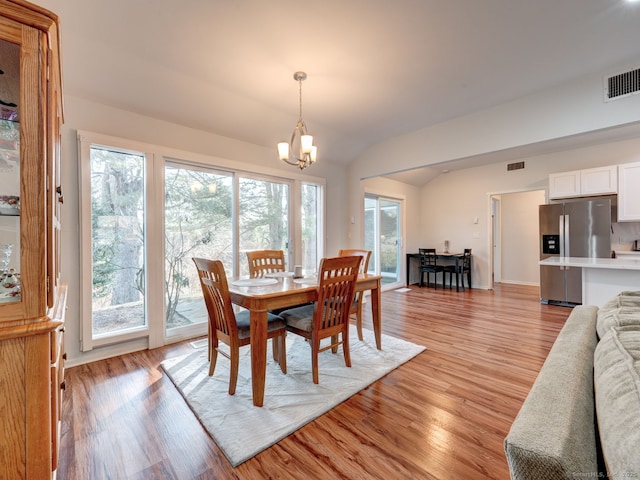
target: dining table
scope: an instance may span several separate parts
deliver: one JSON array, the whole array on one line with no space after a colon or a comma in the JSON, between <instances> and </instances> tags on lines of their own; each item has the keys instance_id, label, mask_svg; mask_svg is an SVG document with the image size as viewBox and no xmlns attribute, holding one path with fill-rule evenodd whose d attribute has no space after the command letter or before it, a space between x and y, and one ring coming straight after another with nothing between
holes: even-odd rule
<instances>
[{"instance_id":1,"label":"dining table","mask_svg":"<svg viewBox=\"0 0 640 480\"><path fill-rule=\"evenodd\" d=\"M236 278L229 282L229 291L232 303L249 310L250 315L251 372L253 404L258 407L263 407L266 375L267 343L267 311L285 308L316 301L318 292L317 287L318 279L313 276L298 278L293 278L292 272L281 272L280 274L256 279L245 278ZM358 277L355 288L355 292L371 291L372 320L375 340L377 349L381 349L381 276L362 272Z\"/></svg>"}]
</instances>

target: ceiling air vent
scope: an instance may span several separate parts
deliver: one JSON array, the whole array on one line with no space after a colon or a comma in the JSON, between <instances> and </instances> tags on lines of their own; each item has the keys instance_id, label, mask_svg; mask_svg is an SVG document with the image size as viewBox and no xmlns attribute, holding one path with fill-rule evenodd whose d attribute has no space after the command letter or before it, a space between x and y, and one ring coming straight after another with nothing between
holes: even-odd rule
<instances>
[{"instance_id":1,"label":"ceiling air vent","mask_svg":"<svg viewBox=\"0 0 640 480\"><path fill-rule=\"evenodd\" d=\"M513 163L510 164L507 164L507 171L509 171L523 169L525 168L525 162L523 161L519 162Z\"/></svg>"},{"instance_id":2,"label":"ceiling air vent","mask_svg":"<svg viewBox=\"0 0 640 480\"><path fill-rule=\"evenodd\" d=\"M636 68L636 69L606 77L605 76L604 93L604 98L605 102L621 98L640 93L640 68Z\"/></svg>"}]
</instances>

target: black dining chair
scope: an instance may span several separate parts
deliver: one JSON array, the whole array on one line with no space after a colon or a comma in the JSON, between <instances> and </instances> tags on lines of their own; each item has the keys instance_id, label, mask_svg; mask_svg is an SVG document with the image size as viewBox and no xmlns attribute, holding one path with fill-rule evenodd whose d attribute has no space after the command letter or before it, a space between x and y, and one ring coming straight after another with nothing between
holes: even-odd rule
<instances>
[{"instance_id":1,"label":"black dining chair","mask_svg":"<svg viewBox=\"0 0 640 480\"><path fill-rule=\"evenodd\" d=\"M444 269L443 265L438 265L436 251L435 249L419 249L420 261L420 279L419 286L423 287L423 279L425 272L427 275L427 286L429 286L430 273L434 273L434 288L437 288L437 273L443 273L442 278L442 287L445 288Z\"/></svg>"},{"instance_id":2,"label":"black dining chair","mask_svg":"<svg viewBox=\"0 0 640 480\"><path fill-rule=\"evenodd\" d=\"M460 285L464 291L465 290L464 281L465 274L467 277L467 283L469 288L471 288L471 253L472 249L466 247L462 256L455 265L448 265L444 267L443 280L445 275L449 274L449 286L451 289L452 283L452 276L456 274L456 285Z\"/></svg>"}]
</instances>

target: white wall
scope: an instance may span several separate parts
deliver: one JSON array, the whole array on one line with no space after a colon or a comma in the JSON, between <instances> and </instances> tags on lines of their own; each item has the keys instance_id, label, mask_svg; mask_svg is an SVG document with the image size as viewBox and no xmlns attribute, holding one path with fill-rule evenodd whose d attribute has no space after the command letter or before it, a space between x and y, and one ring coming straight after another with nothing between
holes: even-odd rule
<instances>
[{"instance_id":1,"label":"white wall","mask_svg":"<svg viewBox=\"0 0 640 480\"><path fill-rule=\"evenodd\" d=\"M501 266L500 278L502 283L511 283L531 285L539 285L539 210L538 206L546 202L544 190L534 191L500 195L501 206L500 211L501 238L500 240Z\"/></svg>"},{"instance_id":2,"label":"white wall","mask_svg":"<svg viewBox=\"0 0 640 480\"><path fill-rule=\"evenodd\" d=\"M78 294L80 285L79 242L79 216L77 130L84 130L197 154L212 164L222 161L240 168L269 174L303 178L320 177L326 180L326 217L328 223L325 238L326 252L336 252L347 244L346 233L347 217L345 208L346 200L345 168L320 161L304 172L308 175L301 175L296 168L285 165L277 159L276 148L270 149L188 128L110 107L73 96L65 96L65 123L62 130L62 183L65 201L62 212L61 273L62 282L69 285L68 307L65 340L69 364L72 365L145 347L144 343L139 341L114 347L106 347L85 353L80 353L80 299Z\"/></svg>"},{"instance_id":3,"label":"white wall","mask_svg":"<svg viewBox=\"0 0 640 480\"><path fill-rule=\"evenodd\" d=\"M360 179L368 177L506 150L518 147L565 138L581 134L640 122L640 94L605 103L603 99L603 72L580 78L575 81L494 107L473 113L377 143L364 152L350 167ZM612 66L609 71L615 71L619 66Z\"/></svg>"}]
</instances>

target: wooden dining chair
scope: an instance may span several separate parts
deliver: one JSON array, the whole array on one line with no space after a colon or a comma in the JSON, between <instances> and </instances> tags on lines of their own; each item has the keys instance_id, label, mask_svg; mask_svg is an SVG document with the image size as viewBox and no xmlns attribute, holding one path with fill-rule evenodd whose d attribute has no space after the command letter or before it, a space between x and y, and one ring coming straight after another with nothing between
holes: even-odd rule
<instances>
[{"instance_id":1,"label":"wooden dining chair","mask_svg":"<svg viewBox=\"0 0 640 480\"><path fill-rule=\"evenodd\" d=\"M420 257L420 279L419 286L423 287L423 279L425 272L427 275L427 286L429 286L430 273L434 273L434 288L437 289L437 274L445 271L443 265L438 265L437 260L436 250L431 248L424 249L420 247L419 251ZM445 283L444 272L442 277L442 287L445 288Z\"/></svg>"},{"instance_id":2,"label":"wooden dining chair","mask_svg":"<svg viewBox=\"0 0 640 480\"><path fill-rule=\"evenodd\" d=\"M225 270L221 261L198 258L192 258L197 268L209 319L210 337L209 345L210 363L208 375L213 376L217 359L217 352L230 359L231 365L229 384L229 394L234 395L237 383L239 363L239 347L250 344L250 313L247 309L235 314L233 310ZM268 325L267 338L272 338L273 359L280 364L281 371L286 374L286 323L281 317L268 313ZM220 340L228 345L230 350L229 354L218 348Z\"/></svg>"},{"instance_id":3,"label":"wooden dining chair","mask_svg":"<svg viewBox=\"0 0 640 480\"><path fill-rule=\"evenodd\" d=\"M448 265L444 266L444 275L449 274L449 286L451 289L452 283L452 276L456 274L456 281L461 286L463 291L465 289L464 280L465 274L467 277L467 283L470 289L471 287L471 255L472 249L466 248L461 259L459 259L457 265Z\"/></svg>"},{"instance_id":4,"label":"wooden dining chair","mask_svg":"<svg viewBox=\"0 0 640 480\"><path fill-rule=\"evenodd\" d=\"M330 348L335 355L340 344L342 346L346 367L351 367L351 362L349 348L349 314L353 300L356 282L362 257L358 256L323 258L320 265L317 301L312 304L286 310L280 314L287 324L287 330L301 336L308 340L311 346L313 383L319 384L318 365L318 354ZM326 338L331 338L330 344L320 348L320 341Z\"/></svg>"},{"instance_id":5,"label":"wooden dining chair","mask_svg":"<svg viewBox=\"0 0 640 480\"><path fill-rule=\"evenodd\" d=\"M354 301L350 310L350 316L356 314L356 322L357 332L359 340L363 341L362 326L364 292L356 292L354 295ZM368 266L371 255L371 250L347 249L340 249L338 256L362 256L362 261L359 269L359 273L366 273L368 270Z\"/></svg>"},{"instance_id":6,"label":"wooden dining chair","mask_svg":"<svg viewBox=\"0 0 640 480\"><path fill-rule=\"evenodd\" d=\"M268 273L283 272L285 271L285 259L283 250L257 250L253 251L247 251L246 253L249 265L249 274L251 278L261 277Z\"/></svg>"}]
</instances>

